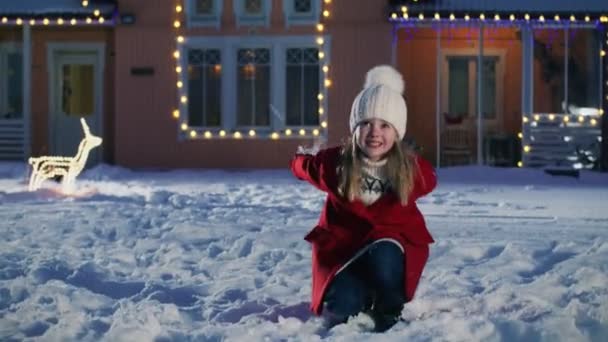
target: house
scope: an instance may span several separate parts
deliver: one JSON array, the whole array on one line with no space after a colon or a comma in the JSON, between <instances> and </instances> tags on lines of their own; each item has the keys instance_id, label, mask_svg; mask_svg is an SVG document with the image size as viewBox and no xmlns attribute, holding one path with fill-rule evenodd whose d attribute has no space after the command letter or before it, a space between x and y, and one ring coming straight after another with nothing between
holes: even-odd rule
<instances>
[{"instance_id":1,"label":"house","mask_svg":"<svg viewBox=\"0 0 608 342\"><path fill-rule=\"evenodd\" d=\"M23 0L19 1L5 1L0 4L0 159L9 160L13 159L22 160L31 155L55 154L60 155L74 154L83 135L78 118L82 116L86 118L92 130L110 136L114 110L112 100L113 66L111 53L114 39L113 22L116 5L107 1L87 1L53 0L46 1ZM111 155L112 143L94 153L93 159L103 160L105 155Z\"/></svg>"},{"instance_id":2,"label":"house","mask_svg":"<svg viewBox=\"0 0 608 342\"><path fill-rule=\"evenodd\" d=\"M409 108L420 120L412 119L409 128L423 146L432 148L438 165L450 165L476 162L480 164L535 167L558 166L579 168L592 166L587 157L598 158L601 147L602 114L607 110L608 92L606 64L608 3L595 1L533 0L490 1L458 0L420 1L391 1L390 21L395 24L394 62L403 73L408 85L407 95Z\"/></svg>"},{"instance_id":3,"label":"house","mask_svg":"<svg viewBox=\"0 0 608 342\"><path fill-rule=\"evenodd\" d=\"M107 1L48 0L42 5L33 0L22 0L17 4L0 6L0 158L22 159L30 155L71 154L81 136L77 118L86 115L92 130L105 139L94 160L137 168L283 168L299 145L340 144L348 134L348 118L353 98L361 88L366 70L377 64L392 64L404 74L409 117L406 136L426 158L441 166L476 163L492 165L536 167L551 165L586 167L580 155L596 158L605 139L601 140L602 115L608 108L608 78L606 67L608 4L592 0L568 1L517 0L505 1L447 0L388 1L294 0L123 0Z\"/></svg>"}]
</instances>

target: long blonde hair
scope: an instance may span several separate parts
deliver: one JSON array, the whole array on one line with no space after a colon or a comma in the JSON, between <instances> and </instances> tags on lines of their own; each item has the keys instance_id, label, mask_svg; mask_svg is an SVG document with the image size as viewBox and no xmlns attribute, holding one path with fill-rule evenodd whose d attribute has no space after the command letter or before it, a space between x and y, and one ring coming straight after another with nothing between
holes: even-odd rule
<instances>
[{"instance_id":1,"label":"long blonde hair","mask_svg":"<svg viewBox=\"0 0 608 342\"><path fill-rule=\"evenodd\" d=\"M387 171L388 179L391 185L391 189L398 197L402 205L406 205L410 194L413 188L416 164L411 148L405 145L401 146L401 142L395 141L392 147L387 154ZM353 202L359 193L361 187L362 157L363 153L356 142L354 133L351 138L345 141L342 149L341 160L338 167L339 179L338 192L350 201Z\"/></svg>"}]
</instances>

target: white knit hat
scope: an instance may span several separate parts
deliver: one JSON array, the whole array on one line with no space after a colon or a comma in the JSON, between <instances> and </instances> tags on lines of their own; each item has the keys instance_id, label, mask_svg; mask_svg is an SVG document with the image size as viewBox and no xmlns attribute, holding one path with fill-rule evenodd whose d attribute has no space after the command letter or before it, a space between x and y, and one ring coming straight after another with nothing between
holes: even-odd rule
<instances>
[{"instance_id":1,"label":"white knit hat","mask_svg":"<svg viewBox=\"0 0 608 342\"><path fill-rule=\"evenodd\" d=\"M404 89L404 82L400 73L390 65L380 65L369 70L366 75L366 79L363 90L357 95L353 102L349 121L351 133L353 133L358 125L361 121L374 118L381 119L393 125L397 132L399 140L403 139L406 131L407 113L407 109L405 101L402 96Z\"/></svg>"}]
</instances>

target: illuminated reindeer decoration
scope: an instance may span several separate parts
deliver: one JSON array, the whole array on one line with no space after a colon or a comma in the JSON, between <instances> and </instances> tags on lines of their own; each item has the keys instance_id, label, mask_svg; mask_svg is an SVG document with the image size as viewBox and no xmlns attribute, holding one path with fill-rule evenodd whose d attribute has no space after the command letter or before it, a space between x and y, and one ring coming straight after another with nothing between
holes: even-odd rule
<instances>
[{"instance_id":1,"label":"illuminated reindeer decoration","mask_svg":"<svg viewBox=\"0 0 608 342\"><path fill-rule=\"evenodd\" d=\"M79 145L77 153L74 157L48 156L35 157L29 158L29 163L33 169L29 183L29 191L34 191L40 188L43 182L47 179L59 176L62 176L62 185L64 189L68 189L74 183L75 179L83 169L89 156L90 150L100 145L103 142L101 138L91 134L88 126L83 118L80 118L85 136Z\"/></svg>"}]
</instances>

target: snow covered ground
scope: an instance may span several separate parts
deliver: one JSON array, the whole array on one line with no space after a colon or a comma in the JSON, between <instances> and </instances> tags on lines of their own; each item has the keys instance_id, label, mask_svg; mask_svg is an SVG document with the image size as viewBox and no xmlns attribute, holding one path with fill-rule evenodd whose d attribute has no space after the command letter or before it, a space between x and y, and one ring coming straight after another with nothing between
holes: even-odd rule
<instances>
[{"instance_id":1,"label":"snow covered ground","mask_svg":"<svg viewBox=\"0 0 608 342\"><path fill-rule=\"evenodd\" d=\"M315 223L324 198L322 193L291 177L287 170L265 171L202 171L138 172L101 165L81 175L77 196L60 196L52 183L34 193L26 192L27 170L24 164L0 163L0 340L81 341L369 341L464 341L608 341L608 174L584 173L580 179L551 177L536 170L465 167L439 170L439 188L418 203L436 240L415 300L403 309L404 321L382 335L365 332L363 315L327 331L319 320L308 312L310 288L310 247L302 238Z\"/></svg>"}]
</instances>

